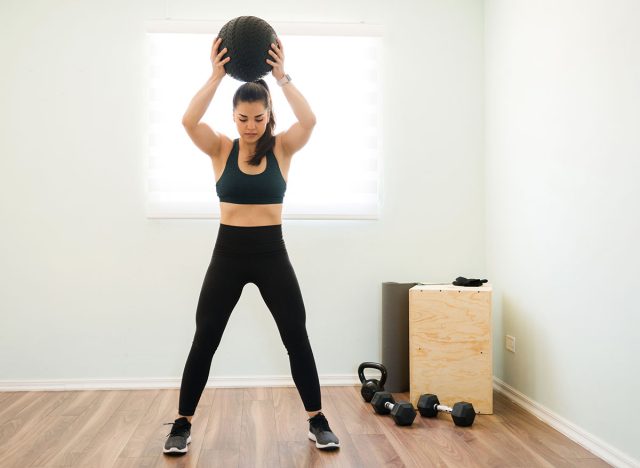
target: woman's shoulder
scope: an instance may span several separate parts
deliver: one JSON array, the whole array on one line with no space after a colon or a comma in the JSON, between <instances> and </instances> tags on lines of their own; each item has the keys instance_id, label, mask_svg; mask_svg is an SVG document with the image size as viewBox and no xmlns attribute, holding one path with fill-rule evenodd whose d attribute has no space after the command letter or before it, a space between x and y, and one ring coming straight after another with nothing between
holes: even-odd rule
<instances>
[{"instance_id":1,"label":"woman's shoulder","mask_svg":"<svg viewBox=\"0 0 640 468\"><path fill-rule=\"evenodd\" d=\"M220 151L218 156L226 158L231 152L234 144L238 139L232 139L228 136L220 133Z\"/></svg>"}]
</instances>

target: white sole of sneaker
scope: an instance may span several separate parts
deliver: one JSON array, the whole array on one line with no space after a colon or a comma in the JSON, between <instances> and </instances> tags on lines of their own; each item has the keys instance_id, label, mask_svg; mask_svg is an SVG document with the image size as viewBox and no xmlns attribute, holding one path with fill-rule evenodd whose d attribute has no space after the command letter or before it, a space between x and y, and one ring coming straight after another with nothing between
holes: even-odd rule
<instances>
[{"instance_id":1,"label":"white sole of sneaker","mask_svg":"<svg viewBox=\"0 0 640 468\"><path fill-rule=\"evenodd\" d=\"M187 440L187 446L185 446L185 448L181 450L175 447L172 447L169 449L164 448L163 451L165 453L187 453L188 449L188 444L192 443L191 442L191 436L189 436Z\"/></svg>"},{"instance_id":2,"label":"white sole of sneaker","mask_svg":"<svg viewBox=\"0 0 640 468\"><path fill-rule=\"evenodd\" d=\"M308 438L313 441L315 442L316 447L321 449L332 448L339 448L340 444L339 443L319 444L315 436L312 432L308 432Z\"/></svg>"}]
</instances>

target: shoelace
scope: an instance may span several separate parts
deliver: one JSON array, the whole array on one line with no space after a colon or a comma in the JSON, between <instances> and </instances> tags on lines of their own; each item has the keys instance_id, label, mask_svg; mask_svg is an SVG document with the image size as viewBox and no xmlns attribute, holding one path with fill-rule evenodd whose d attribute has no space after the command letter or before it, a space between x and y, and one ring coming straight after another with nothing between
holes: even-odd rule
<instances>
[{"instance_id":1,"label":"shoelace","mask_svg":"<svg viewBox=\"0 0 640 468\"><path fill-rule=\"evenodd\" d=\"M173 426L169 434L168 434L164 437L179 435L183 435L182 433L184 430L189 428L189 426L188 425L174 422L169 422L171 423L165 423L162 425L173 425Z\"/></svg>"},{"instance_id":2,"label":"shoelace","mask_svg":"<svg viewBox=\"0 0 640 468\"><path fill-rule=\"evenodd\" d=\"M322 431L326 431L331 432L328 422L326 418L323 413L318 413L318 414L307 420L315 427L319 427Z\"/></svg>"}]
</instances>

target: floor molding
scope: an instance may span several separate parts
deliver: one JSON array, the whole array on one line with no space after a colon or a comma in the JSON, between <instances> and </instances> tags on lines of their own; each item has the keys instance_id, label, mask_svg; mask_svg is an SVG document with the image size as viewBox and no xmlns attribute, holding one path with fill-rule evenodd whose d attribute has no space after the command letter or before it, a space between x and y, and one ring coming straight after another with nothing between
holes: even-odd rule
<instances>
[{"instance_id":1,"label":"floor molding","mask_svg":"<svg viewBox=\"0 0 640 468\"><path fill-rule=\"evenodd\" d=\"M181 378L151 378L147 379L86 379L18 380L6 380L0 381L0 391L4 392L27 391L62 391L85 390L127 390L150 389L163 389L180 388ZM207 381L206 387L217 387L226 388L295 386L291 375L274 375L270 376L250 376L218 377L212 378ZM320 375L320 385L325 386L344 386L360 384L358 378L352 374Z\"/></svg>"},{"instance_id":2,"label":"floor molding","mask_svg":"<svg viewBox=\"0 0 640 468\"><path fill-rule=\"evenodd\" d=\"M531 414L569 438L608 463L618 468L625 468L640 467L640 462L623 453L619 450L569 421L540 404L494 376L494 390L499 392Z\"/></svg>"}]
</instances>

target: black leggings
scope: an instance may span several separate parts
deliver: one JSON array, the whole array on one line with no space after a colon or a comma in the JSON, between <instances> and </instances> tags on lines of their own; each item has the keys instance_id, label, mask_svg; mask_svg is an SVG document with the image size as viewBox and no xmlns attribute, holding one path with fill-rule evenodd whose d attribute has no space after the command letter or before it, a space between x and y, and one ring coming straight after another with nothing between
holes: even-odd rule
<instances>
[{"instance_id":1,"label":"black leggings","mask_svg":"<svg viewBox=\"0 0 640 468\"><path fill-rule=\"evenodd\" d=\"M284 345L288 352L292 376L307 412L321 410L321 395L317 371L305 324L306 318L304 303L295 273L289 259L282 234L282 225L247 227L220 224L218 234L211 261L205 276L199 298L196 314L196 331L183 373L179 401L179 415L193 416L208 378L213 356L219 344L231 313L238 301L245 284L254 283L258 288L275 321Z\"/></svg>"}]
</instances>

